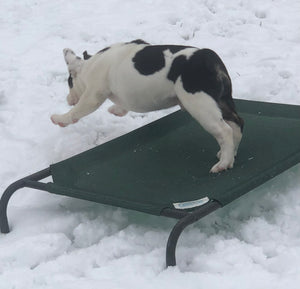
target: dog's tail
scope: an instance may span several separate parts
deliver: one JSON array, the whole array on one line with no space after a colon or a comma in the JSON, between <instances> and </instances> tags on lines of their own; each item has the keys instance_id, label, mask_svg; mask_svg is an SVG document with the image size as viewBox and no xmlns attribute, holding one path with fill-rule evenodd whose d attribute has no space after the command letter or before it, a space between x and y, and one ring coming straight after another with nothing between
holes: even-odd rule
<instances>
[{"instance_id":1,"label":"dog's tail","mask_svg":"<svg viewBox=\"0 0 300 289\"><path fill-rule=\"evenodd\" d=\"M231 121L235 123L240 127L242 133L244 125L244 120L238 115L232 96L232 87L231 80L227 71L219 70L219 77L222 83L223 89L222 88L222 93L218 102L218 105L221 110L222 114L224 120Z\"/></svg>"},{"instance_id":2,"label":"dog's tail","mask_svg":"<svg viewBox=\"0 0 300 289\"><path fill-rule=\"evenodd\" d=\"M229 98L221 99L218 104L219 108L221 109L222 115L224 120L231 121L235 123L240 127L242 133L243 131L244 125L244 121L238 114L236 110L235 105L233 101L232 97Z\"/></svg>"}]
</instances>

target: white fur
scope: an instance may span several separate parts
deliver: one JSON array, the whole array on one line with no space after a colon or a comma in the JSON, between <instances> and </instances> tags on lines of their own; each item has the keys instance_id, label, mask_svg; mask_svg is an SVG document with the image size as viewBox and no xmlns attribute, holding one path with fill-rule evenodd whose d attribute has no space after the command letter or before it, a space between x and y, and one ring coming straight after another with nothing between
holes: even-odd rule
<instances>
[{"instance_id":1,"label":"white fur","mask_svg":"<svg viewBox=\"0 0 300 289\"><path fill-rule=\"evenodd\" d=\"M211 168L211 172L215 173L233 167L234 159L234 154L233 131L231 127L223 120L221 111L214 100L210 96L204 92L199 92L194 94L190 94L185 91L182 85L180 77L176 82L175 87L176 93L182 104L185 108L202 126L206 130L215 137L220 147L220 161Z\"/></svg>"},{"instance_id":2,"label":"white fur","mask_svg":"<svg viewBox=\"0 0 300 289\"><path fill-rule=\"evenodd\" d=\"M116 104L109 108L109 112L119 116L125 115L128 111L143 112L147 112L167 108L178 104L182 106L210 133L215 137L220 147L220 152L218 153L219 161L211 168L211 172L215 173L233 167L234 159L241 137L240 128L234 123L224 121L220 110L216 103L208 94L201 92L192 94L185 91L180 78L174 83L167 78L168 73L173 59L177 55L166 51L165 56L166 63L163 69L153 74L145 76L139 73L134 67L132 59L138 50L143 49L144 45L128 44L116 44L106 51L95 55L86 61L79 59L71 49L64 49L64 55L69 71L73 78L73 86L67 98L69 104L75 106L68 112L61 115L56 114L51 116L52 122L63 127L76 122L81 118L96 110L107 98ZM188 48L178 53L185 54L188 58L196 49L194 48Z\"/></svg>"}]
</instances>

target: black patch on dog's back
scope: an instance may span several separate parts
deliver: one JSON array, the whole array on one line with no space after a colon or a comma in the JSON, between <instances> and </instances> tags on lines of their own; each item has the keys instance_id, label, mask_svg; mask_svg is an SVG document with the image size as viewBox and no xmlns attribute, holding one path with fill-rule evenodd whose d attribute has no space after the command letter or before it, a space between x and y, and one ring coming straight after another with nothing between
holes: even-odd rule
<instances>
[{"instance_id":1,"label":"black patch on dog's back","mask_svg":"<svg viewBox=\"0 0 300 289\"><path fill-rule=\"evenodd\" d=\"M217 100L220 95L222 89L222 85L221 81L217 81L219 77L217 73L217 65L219 65L219 60L216 56L212 51L207 49L197 51L192 55L184 66L184 69L181 75L184 88L187 92L194 93L198 92L203 91L207 93Z\"/></svg>"},{"instance_id":2,"label":"black patch on dog's back","mask_svg":"<svg viewBox=\"0 0 300 289\"><path fill-rule=\"evenodd\" d=\"M164 51L168 50L173 54L174 54L179 51L190 47L188 46L165 45L155 45L151 46L147 46L136 53L132 60L137 71L142 74L145 75L150 75L161 70L165 65L165 60Z\"/></svg>"},{"instance_id":3,"label":"black patch on dog's back","mask_svg":"<svg viewBox=\"0 0 300 289\"><path fill-rule=\"evenodd\" d=\"M188 59L183 55L176 57L173 61L169 72L167 76L169 80L173 81L175 83L177 79L181 76L183 88L189 93L204 92L211 96L217 103L222 113L223 119L235 122L241 129L243 132L244 120L237 114L232 97L232 92L231 81L226 68L222 61L214 51L208 49L196 50L193 55Z\"/></svg>"},{"instance_id":4,"label":"black patch on dog's back","mask_svg":"<svg viewBox=\"0 0 300 289\"><path fill-rule=\"evenodd\" d=\"M221 95L223 95L225 88L230 91L225 93L231 95L231 88L230 79L227 71L223 63L216 53L211 50L207 49L202 49L194 52L192 56L187 59L185 57L179 56L174 59L169 72L168 78L175 83L178 77L181 76L183 86L186 91L190 93L194 93L203 91L210 95L217 101ZM224 79L219 76L223 74L224 75ZM226 83L229 87L224 87Z\"/></svg>"},{"instance_id":5,"label":"black patch on dog's back","mask_svg":"<svg viewBox=\"0 0 300 289\"><path fill-rule=\"evenodd\" d=\"M149 45L150 44L145 41L141 39L137 39L130 42L125 43L128 44L133 43L136 44L145 44Z\"/></svg>"},{"instance_id":6,"label":"black patch on dog's back","mask_svg":"<svg viewBox=\"0 0 300 289\"><path fill-rule=\"evenodd\" d=\"M194 48L190 46L174 45L162 45L160 46L163 51L168 50L170 50L171 53L174 54L182 50L189 48Z\"/></svg>"},{"instance_id":7,"label":"black patch on dog's back","mask_svg":"<svg viewBox=\"0 0 300 289\"><path fill-rule=\"evenodd\" d=\"M97 52L97 54L103 53L104 52L110 49L110 47L107 47Z\"/></svg>"},{"instance_id":8,"label":"black patch on dog's back","mask_svg":"<svg viewBox=\"0 0 300 289\"><path fill-rule=\"evenodd\" d=\"M135 68L142 74L145 75L150 75L162 69L165 65L165 61L163 53L163 50L158 46L147 46L138 52L136 54L132 60L133 60Z\"/></svg>"},{"instance_id":9,"label":"black patch on dog's back","mask_svg":"<svg viewBox=\"0 0 300 289\"><path fill-rule=\"evenodd\" d=\"M169 72L167 76L167 78L175 83L178 77L180 76L183 69L183 65L187 62L186 56L182 55L176 57L173 61Z\"/></svg>"}]
</instances>

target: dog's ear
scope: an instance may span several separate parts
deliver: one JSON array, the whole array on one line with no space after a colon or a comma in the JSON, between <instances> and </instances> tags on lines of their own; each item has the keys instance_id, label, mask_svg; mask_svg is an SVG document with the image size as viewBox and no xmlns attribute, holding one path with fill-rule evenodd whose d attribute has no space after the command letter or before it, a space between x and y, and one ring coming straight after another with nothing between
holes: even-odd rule
<instances>
[{"instance_id":1,"label":"dog's ear","mask_svg":"<svg viewBox=\"0 0 300 289\"><path fill-rule=\"evenodd\" d=\"M83 55L84 60L87 60L93 56L89 55L87 51L85 51L84 50Z\"/></svg>"},{"instance_id":2,"label":"dog's ear","mask_svg":"<svg viewBox=\"0 0 300 289\"><path fill-rule=\"evenodd\" d=\"M80 70L83 63L83 60L74 53L71 49L67 48L66 47L63 51L65 61L67 65L69 72L70 73L72 77L76 77L77 74Z\"/></svg>"}]
</instances>

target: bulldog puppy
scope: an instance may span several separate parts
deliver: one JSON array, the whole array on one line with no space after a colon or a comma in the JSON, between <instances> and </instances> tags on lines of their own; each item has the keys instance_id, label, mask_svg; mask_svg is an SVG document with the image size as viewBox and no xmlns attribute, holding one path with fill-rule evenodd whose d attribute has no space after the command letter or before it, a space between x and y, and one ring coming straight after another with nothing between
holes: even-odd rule
<instances>
[{"instance_id":1,"label":"bulldog puppy","mask_svg":"<svg viewBox=\"0 0 300 289\"><path fill-rule=\"evenodd\" d=\"M232 89L231 80L224 64L218 55L210 49L201 49L189 46L167 45L152 45L142 40L136 40L131 42L115 44L100 51L92 56L84 52L84 60L79 57L70 49L63 50L65 60L70 74L68 80L70 90L67 100L69 104L75 106L68 112L61 115L55 114L51 116L52 122L62 127L75 123L81 118L95 111L108 98L115 104L109 108L109 112L117 116L124 116L128 111L141 112L148 112L168 108L178 104L192 115L218 142L220 150L217 154L219 161L211 168L210 172L216 173L233 167L235 157L242 137L243 119L237 114L232 97Z\"/></svg>"}]
</instances>

